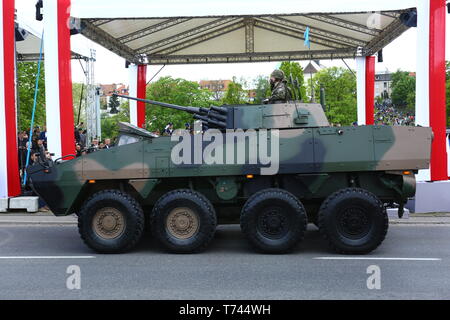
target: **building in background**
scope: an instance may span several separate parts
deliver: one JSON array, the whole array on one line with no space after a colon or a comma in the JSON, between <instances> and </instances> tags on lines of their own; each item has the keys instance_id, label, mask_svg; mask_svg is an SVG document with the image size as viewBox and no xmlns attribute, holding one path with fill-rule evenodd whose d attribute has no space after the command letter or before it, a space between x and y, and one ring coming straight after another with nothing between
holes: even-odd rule
<instances>
[{"instance_id":1,"label":"building in background","mask_svg":"<svg viewBox=\"0 0 450 320\"><path fill-rule=\"evenodd\" d=\"M198 83L201 89L206 89L212 92L214 100L218 101L222 99L224 95L227 90L229 85L232 81L230 80L202 80Z\"/></svg>"},{"instance_id":2,"label":"building in background","mask_svg":"<svg viewBox=\"0 0 450 320\"><path fill-rule=\"evenodd\" d=\"M114 93L125 95L129 95L129 90L128 86L127 86L122 83L117 84L113 83L115 84L107 84L105 85L101 84L99 85L100 89L100 100L101 106L108 105L111 97ZM122 98L120 98L120 101L122 101Z\"/></svg>"},{"instance_id":3,"label":"building in background","mask_svg":"<svg viewBox=\"0 0 450 320\"><path fill-rule=\"evenodd\" d=\"M376 74L375 77L375 97L380 97L384 99L389 99L391 96L392 91L391 88L392 79L392 75L393 74L388 71L384 71L386 72L381 72Z\"/></svg>"}]
</instances>

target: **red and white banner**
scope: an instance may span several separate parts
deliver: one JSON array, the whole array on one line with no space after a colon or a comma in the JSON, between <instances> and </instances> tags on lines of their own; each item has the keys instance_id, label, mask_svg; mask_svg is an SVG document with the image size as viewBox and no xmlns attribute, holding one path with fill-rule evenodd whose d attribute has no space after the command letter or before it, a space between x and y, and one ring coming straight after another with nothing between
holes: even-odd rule
<instances>
[{"instance_id":1,"label":"red and white banner","mask_svg":"<svg viewBox=\"0 0 450 320\"><path fill-rule=\"evenodd\" d=\"M445 45L446 17L447 13L446 0L422 0L418 2L417 47L416 95L416 125L429 126L433 129L434 136L432 147L430 170L422 170L419 175L419 180L431 181L448 180L447 164L446 113L445 74Z\"/></svg>"},{"instance_id":2,"label":"red and white banner","mask_svg":"<svg viewBox=\"0 0 450 320\"><path fill-rule=\"evenodd\" d=\"M131 97L135 97L143 99L147 98L146 97L146 81L147 65L129 65L129 80L130 78L129 94ZM129 100L130 112L130 123L139 127L144 128L145 124L146 107L145 103L133 100Z\"/></svg>"},{"instance_id":3,"label":"red and white banner","mask_svg":"<svg viewBox=\"0 0 450 320\"><path fill-rule=\"evenodd\" d=\"M49 152L54 153L56 158L75 153L74 125L71 68L70 29L70 0L46 0L43 5L44 25L45 78L46 102L47 143Z\"/></svg>"},{"instance_id":4,"label":"red and white banner","mask_svg":"<svg viewBox=\"0 0 450 320\"><path fill-rule=\"evenodd\" d=\"M375 84L375 56L368 56L366 57L356 57L357 75L357 111L358 117L357 119L358 125L374 125L374 106Z\"/></svg>"},{"instance_id":5,"label":"red and white banner","mask_svg":"<svg viewBox=\"0 0 450 320\"><path fill-rule=\"evenodd\" d=\"M20 184L18 158L17 139L17 122L15 72L15 37L14 14L14 0L3 0L0 4L0 104L0 198L5 198L20 195Z\"/></svg>"}]
</instances>

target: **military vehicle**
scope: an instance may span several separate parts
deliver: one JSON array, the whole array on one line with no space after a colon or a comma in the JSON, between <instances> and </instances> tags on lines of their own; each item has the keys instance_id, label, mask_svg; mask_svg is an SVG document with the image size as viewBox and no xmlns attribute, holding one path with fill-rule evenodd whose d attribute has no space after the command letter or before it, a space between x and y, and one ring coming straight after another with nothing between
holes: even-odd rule
<instances>
[{"instance_id":1,"label":"military vehicle","mask_svg":"<svg viewBox=\"0 0 450 320\"><path fill-rule=\"evenodd\" d=\"M138 243L144 233L144 224L149 225L153 237L170 252L189 253L203 251L214 237L217 224L240 223L242 232L257 252L282 253L292 250L303 239L308 222L315 223L334 251L346 254L365 254L377 248L384 239L388 228L387 206L397 205L401 216L406 199L415 195L415 172L429 166L432 137L431 128L406 126L369 126L331 127L320 104L307 104L296 101L275 104L226 106L206 108L182 107L159 102L127 97L151 104L189 112L205 126L200 133L179 132L170 137L159 136L127 123L120 123L120 133L115 146L76 158L72 156L34 165L28 169L31 184L36 193L43 198L57 217L77 213L79 231L84 242L95 251L103 253L115 253L129 251ZM272 157L272 163L260 155L256 157L250 153L255 150ZM181 151L181 139L187 147ZM179 159L195 159L190 162ZM238 153L245 148L244 155Z\"/></svg>"}]
</instances>

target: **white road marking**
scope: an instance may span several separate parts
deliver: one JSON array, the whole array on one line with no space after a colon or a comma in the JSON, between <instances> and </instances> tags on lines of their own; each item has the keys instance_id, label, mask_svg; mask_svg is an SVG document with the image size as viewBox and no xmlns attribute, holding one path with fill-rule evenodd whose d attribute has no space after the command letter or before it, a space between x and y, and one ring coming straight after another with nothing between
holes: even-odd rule
<instances>
[{"instance_id":1,"label":"white road marking","mask_svg":"<svg viewBox=\"0 0 450 320\"><path fill-rule=\"evenodd\" d=\"M18 259L25 259L29 260L34 259L88 259L95 258L95 256L0 256L0 259L5 259L3 260L9 259L13 260L13 259L17 260Z\"/></svg>"},{"instance_id":2,"label":"white road marking","mask_svg":"<svg viewBox=\"0 0 450 320\"><path fill-rule=\"evenodd\" d=\"M410 258L390 257L316 257L313 259L320 260L376 260L397 261L440 261L443 259L439 258Z\"/></svg>"}]
</instances>

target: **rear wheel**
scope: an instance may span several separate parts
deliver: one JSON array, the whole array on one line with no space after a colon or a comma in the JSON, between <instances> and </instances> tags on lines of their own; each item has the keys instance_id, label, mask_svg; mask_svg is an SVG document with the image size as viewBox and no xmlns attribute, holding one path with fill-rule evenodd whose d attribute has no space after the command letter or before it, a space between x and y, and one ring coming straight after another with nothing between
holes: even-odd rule
<instances>
[{"instance_id":1,"label":"rear wheel","mask_svg":"<svg viewBox=\"0 0 450 320\"><path fill-rule=\"evenodd\" d=\"M202 251L209 245L214 236L217 223L216 214L212 205L206 197L195 191L187 189L181 189L169 192L164 195L158 200L153 209L151 216L151 223L152 233L168 251L180 253L190 253Z\"/></svg>"},{"instance_id":2,"label":"rear wheel","mask_svg":"<svg viewBox=\"0 0 450 320\"><path fill-rule=\"evenodd\" d=\"M371 252L381 244L387 234L388 226L388 218L382 202L373 194L366 190L357 188L345 188L329 196L323 203L320 209L319 216L319 230L335 251L346 254L363 254Z\"/></svg>"},{"instance_id":3,"label":"rear wheel","mask_svg":"<svg viewBox=\"0 0 450 320\"><path fill-rule=\"evenodd\" d=\"M266 189L255 194L248 199L243 208L241 214L241 228L244 234L251 245L259 251L267 253L282 253L292 250L303 238L306 230L307 220L305 209L299 200L289 192L279 189Z\"/></svg>"},{"instance_id":4,"label":"rear wheel","mask_svg":"<svg viewBox=\"0 0 450 320\"><path fill-rule=\"evenodd\" d=\"M132 249L140 241L144 227L144 215L142 209L137 201L128 195L117 190L105 190L96 193L85 202L78 216L78 227L81 237L88 246L99 253L115 253L124 252Z\"/></svg>"}]
</instances>

